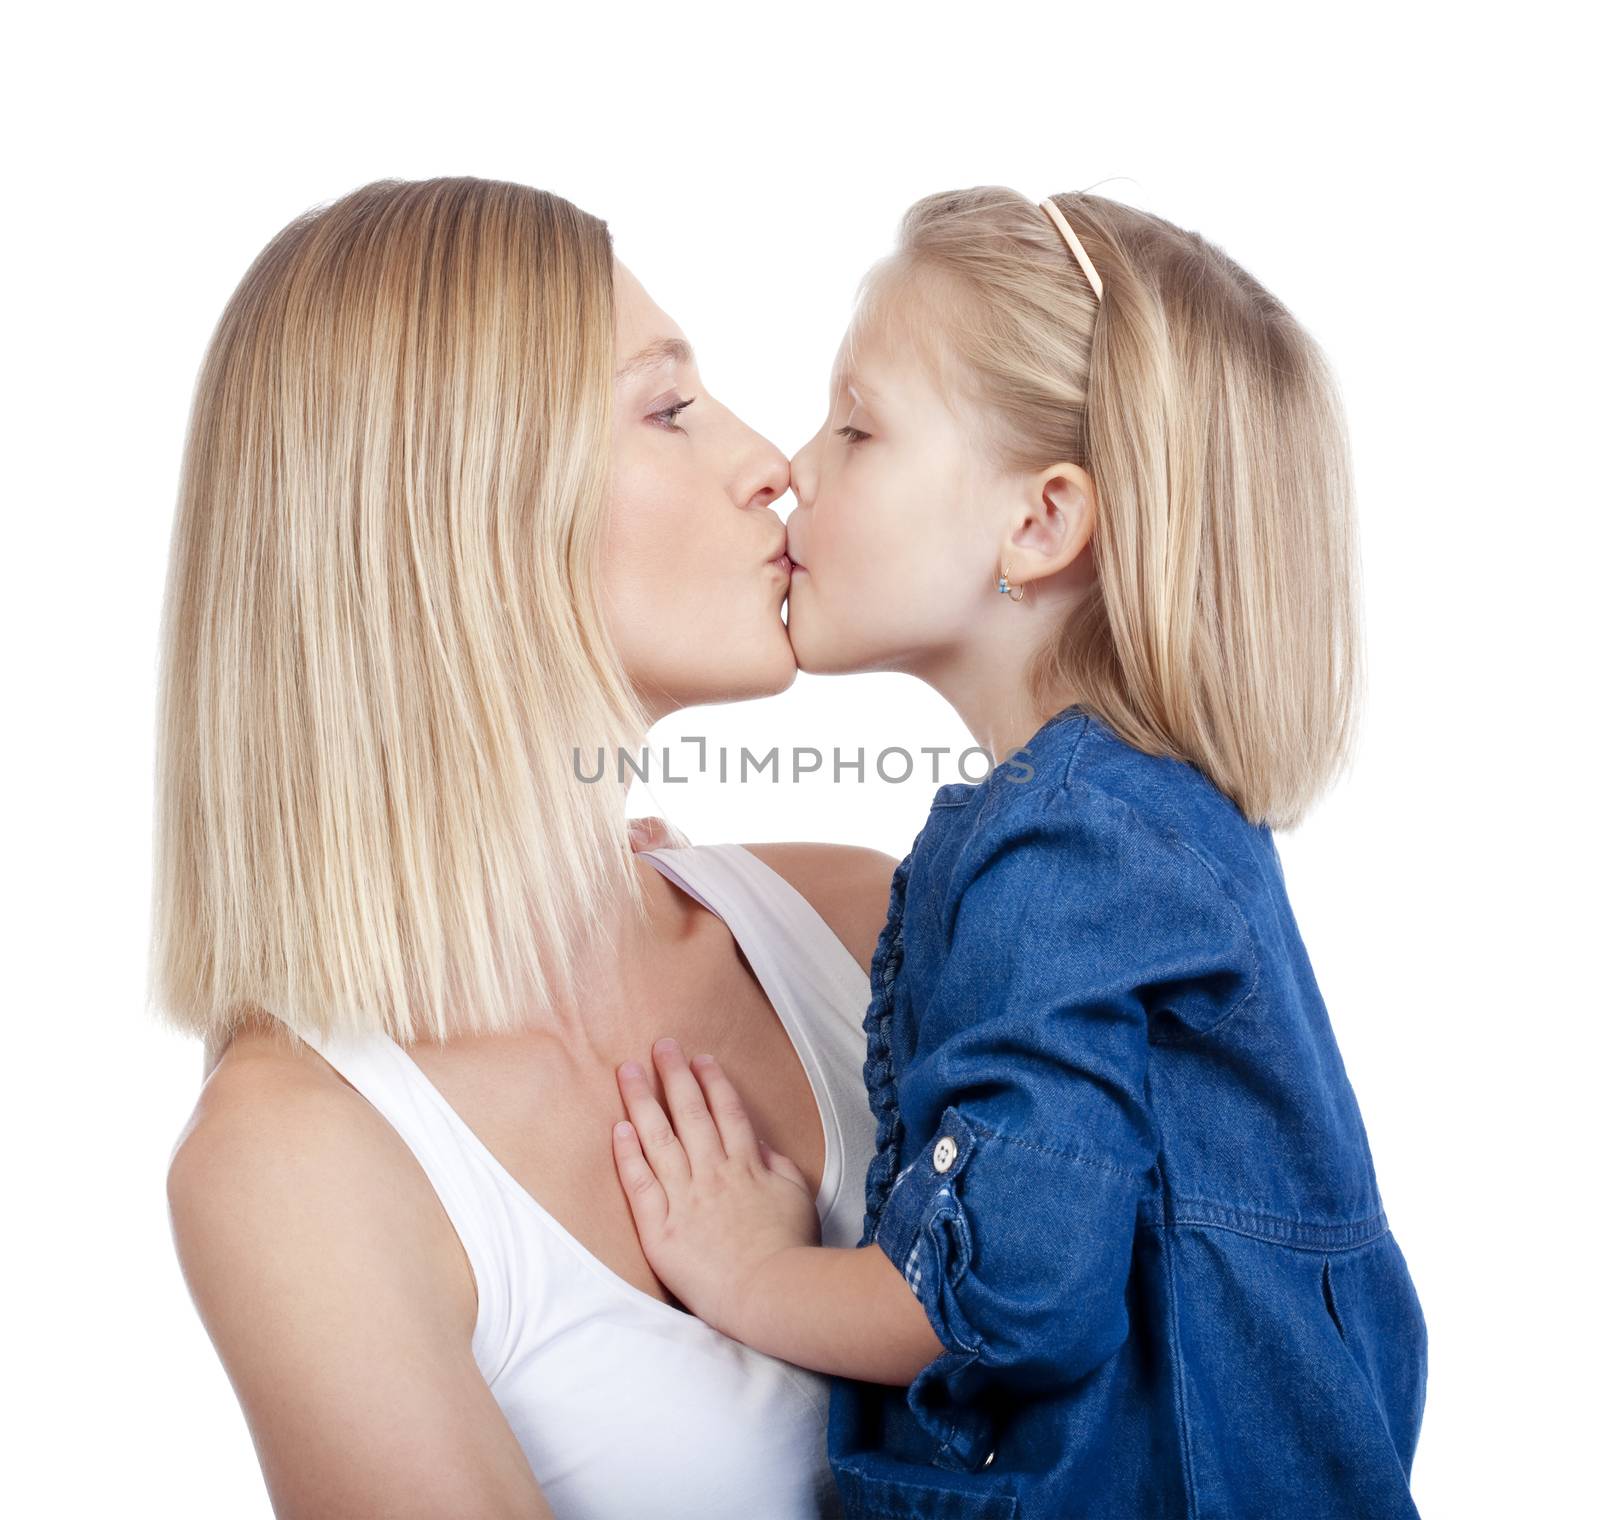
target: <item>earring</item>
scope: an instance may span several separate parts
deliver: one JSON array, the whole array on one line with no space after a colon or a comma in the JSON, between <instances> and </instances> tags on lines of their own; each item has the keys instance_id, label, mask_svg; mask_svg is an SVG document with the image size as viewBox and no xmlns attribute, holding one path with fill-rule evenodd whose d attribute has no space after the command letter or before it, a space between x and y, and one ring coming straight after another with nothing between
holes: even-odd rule
<instances>
[{"instance_id":1,"label":"earring","mask_svg":"<svg viewBox=\"0 0 1600 1520\"><path fill-rule=\"evenodd\" d=\"M1023 590L1019 587L1010 587L1008 580L1008 567L1002 567L1001 572L997 586L997 590L1002 594L1007 595L1015 602L1020 602L1023 598Z\"/></svg>"}]
</instances>

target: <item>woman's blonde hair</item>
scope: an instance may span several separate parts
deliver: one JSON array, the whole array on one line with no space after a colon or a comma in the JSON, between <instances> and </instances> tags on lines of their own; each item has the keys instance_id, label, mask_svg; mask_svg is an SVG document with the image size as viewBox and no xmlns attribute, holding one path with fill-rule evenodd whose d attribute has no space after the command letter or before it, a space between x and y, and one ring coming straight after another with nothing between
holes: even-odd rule
<instances>
[{"instance_id":1,"label":"woman's blonde hair","mask_svg":"<svg viewBox=\"0 0 1600 1520\"><path fill-rule=\"evenodd\" d=\"M896 249L865 276L850 342L888 322L920 352L944 395L975 423L981 443L1001 469L1033 472L1063 460L1083 467L1096 483L1095 586L1038 656L1029 674L1034 699L1049 708L1065 690L1136 748L1194 763L1255 823L1291 827L1350 757L1362 677L1352 485L1342 407L1323 353L1279 301L1217 246L1160 218L1089 193L1054 196L1105 283L1099 301L1047 212L1007 187L980 187L923 197L903 215Z\"/></svg>"},{"instance_id":2,"label":"woman's blonde hair","mask_svg":"<svg viewBox=\"0 0 1600 1520\"><path fill-rule=\"evenodd\" d=\"M459 177L372 183L295 219L265 246L231 297L208 344L193 400L171 544L161 644L149 1001L160 1018L217 1046L247 1017L266 1012L295 1032L382 1029L398 1041L524 1027L571 988L579 958L618 902L639 906L618 788L578 782L574 748L637 746L648 726L604 627L596 571L611 448L613 351L612 249L606 224L557 196L518 184Z\"/></svg>"}]
</instances>

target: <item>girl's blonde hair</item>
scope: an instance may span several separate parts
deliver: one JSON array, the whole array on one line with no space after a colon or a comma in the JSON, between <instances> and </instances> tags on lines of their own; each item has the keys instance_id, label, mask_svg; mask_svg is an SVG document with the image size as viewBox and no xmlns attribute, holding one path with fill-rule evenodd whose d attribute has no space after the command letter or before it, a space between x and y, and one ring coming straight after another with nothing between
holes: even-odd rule
<instances>
[{"instance_id":1,"label":"girl's blonde hair","mask_svg":"<svg viewBox=\"0 0 1600 1520\"><path fill-rule=\"evenodd\" d=\"M523 1027L571 988L579 958L616 903L641 904L628 850L620 788L578 782L573 748L637 746L648 726L604 627L596 570L611 447L613 354L612 249L606 224L557 196L517 184L460 177L372 183L294 219L265 246L229 300L208 345L193 399L170 552L161 644L149 1001L162 1019L217 1048L246 1017L267 1012L294 1032L381 1029L398 1041Z\"/></svg>"},{"instance_id":2,"label":"girl's blonde hair","mask_svg":"<svg viewBox=\"0 0 1600 1520\"><path fill-rule=\"evenodd\" d=\"M1028 675L1035 700L1048 709L1067 691L1134 747L1194 763L1255 823L1291 827L1350 757L1362 676L1352 485L1342 407L1323 353L1277 298L1215 245L1158 217L1089 193L1054 196L1105 283L1100 301L1041 205L999 186L928 195L904 213L896 248L865 277L850 339L887 322L919 350L946 398L974 420L981 443L1001 469L1034 472L1061 460L1082 466L1096 483L1095 586L1038 656Z\"/></svg>"}]
</instances>

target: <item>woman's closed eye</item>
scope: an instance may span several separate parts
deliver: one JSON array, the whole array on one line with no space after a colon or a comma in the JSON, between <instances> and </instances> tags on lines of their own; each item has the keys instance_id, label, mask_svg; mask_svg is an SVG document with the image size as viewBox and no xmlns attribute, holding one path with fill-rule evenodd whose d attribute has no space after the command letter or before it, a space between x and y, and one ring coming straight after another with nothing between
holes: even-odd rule
<instances>
[{"instance_id":1,"label":"woman's closed eye","mask_svg":"<svg viewBox=\"0 0 1600 1520\"><path fill-rule=\"evenodd\" d=\"M847 444L856 444L869 438L873 435L847 425L835 430L836 435L844 438Z\"/></svg>"}]
</instances>

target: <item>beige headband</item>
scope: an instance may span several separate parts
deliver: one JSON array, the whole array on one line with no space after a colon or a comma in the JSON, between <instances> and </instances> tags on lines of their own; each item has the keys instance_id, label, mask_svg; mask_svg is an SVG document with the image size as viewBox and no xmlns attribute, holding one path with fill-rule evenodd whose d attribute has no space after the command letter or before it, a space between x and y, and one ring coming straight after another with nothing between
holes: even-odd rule
<instances>
[{"instance_id":1,"label":"beige headband","mask_svg":"<svg viewBox=\"0 0 1600 1520\"><path fill-rule=\"evenodd\" d=\"M1085 249L1059 209L1051 199L1038 203L1053 220L1093 290L1097 300L1103 298L1103 283Z\"/></svg>"}]
</instances>

